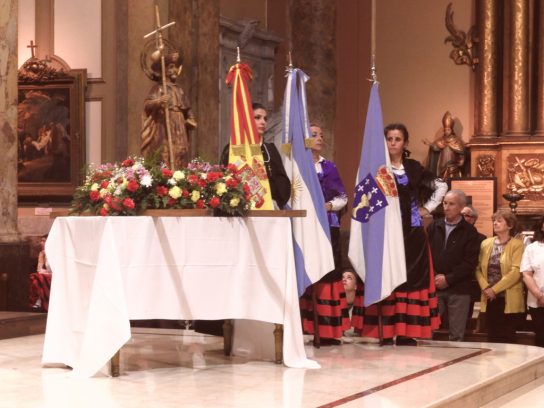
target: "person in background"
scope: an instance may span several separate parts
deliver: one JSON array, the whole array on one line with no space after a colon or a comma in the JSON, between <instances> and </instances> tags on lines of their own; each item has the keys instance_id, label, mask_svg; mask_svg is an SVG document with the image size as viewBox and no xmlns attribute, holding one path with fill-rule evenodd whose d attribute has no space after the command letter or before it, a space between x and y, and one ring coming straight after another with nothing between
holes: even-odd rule
<instances>
[{"instance_id":1,"label":"person in background","mask_svg":"<svg viewBox=\"0 0 544 408\"><path fill-rule=\"evenodd\" d=\"M49 265L45 251L45 246L47 235L45 235L40 238L40 244L41 248L38 257L36 272L30 274L30 287L29 296L30 308L34 311L47 312L48 310L52 273L51 269Z\"/></svg>"},{"instance_id":2,"label":"person in background","mask_svg":"<svg viewBox=\"0 0 544 408\"><path fill-rule=\"evenodd\" d=\"M344 336L355 336L355 332L354 327L358 327L362 326L364 313L363 302L364 285L351 266L343 269L342 276L342 282L344 289L349 318L351 327L347 330L344 331Z\"/></svg>"},{"instance_id":3,"label":"person in background","mask_svg":"<svg viewBox=\"0 0 544 408\"><path fill-rule=\"evenodd\" d=\"M381 302L381 318L383 339L382 344L386 345L393 344L394 338L397 345L417 345L417 338L431 338L433 330L439 327L437 300L434 285L434 274L430 266L429 246L425 232L423 218L428 217L432 218L431 214L441 202L447 190L447 184L426 169L417 161L409 158L410 153L407 149L409 138L408 130L403 124L396 123L385 126L384 133L391 162L399 194L407 274L407 281L395 289L391 295ZM355 327L364 336L379 338L380 318L377 305L372 305L364 310L364 323L362 328Z\"/></svg>"},{"instance_id":4,"label":"person in background","mask_svg":"<svg viewBox=\"0 0 544 408\"><path fill-rule=\"evenodd\" d=\"M432 222L427 229L431 250L432 260L435 273L435 283L438 290L438 302L441 317L447 311L448 315L449 341L463 341L470 307L470 283L478 262L479 248L479 239L478 234L474 226L466 222L460 211L466 206L466 196L462 190L450 190L444 198L443 205L445 217Z\"/></svg>"},{"instance_id":5,"label":"person in background","mask_svg":"<svg viewBox=\"0 0 544 408\"><path fill-rule=\"evenodd\" d=\"M465 220L466 221L470 224L476 227L475 225L478 219L479 215L475 208L471 205L467 205L462 209L461 213ZM478 233L481 241L485 240L487 237L483 234L479 232Z\"/></svg>"},{"instance_id":6,"label":"person in background","mask_svg":"<svg viewBox=\"0 0 544 408\"><path fill-rule=\"evenodd\" d=\"M515 335L517 327L525 316L526 309L523 290L522 277L520 273L520 265L524 248L523 241L513 238L517 232L517 223L515 215L508 211L498 211L493 216L493 227L495 236L484 240L481 245L478 265L476 271L476 277L481 289L480 310L486 314L486 323L488 334L488 341L502 343L515 343Z\"/></svg>"},{"instance_id":7,"label":"person in background","mask_svg":"<svg viewBox=\"0 0 544 408\"><path fill-rule=\"evenodd\" d=\"M527 299L527 304L532 321L535 334L535 346L544 347L544 216L539 218L535 226L534 231L533 242L527 246L523 254L520 267L522 274L523 280L528 290Z\"/></svg>"},{"instance_id":8,"label":"person in background","mask_svg":"<svg viewBox=\"0 0 544 408\"><path fill-rule=\"evenodd\" d=\"M331 237L335 269L308 288L301 298L300 303L304 333L314 334L314 315L317 314L320 344L337 344L345 331L349 328L349 319L345 302L344 289L340 267L341 263L340 222L341 213L347 204L348 198L336 167L333 162L327 160L321 155L324 145L323 133L321 127L313 123L310 128L312 133L313 143L311 150L316 171L324 197ZM313 292L315 293L316 301L314 313Z\"/></svg>"}]
</instances>

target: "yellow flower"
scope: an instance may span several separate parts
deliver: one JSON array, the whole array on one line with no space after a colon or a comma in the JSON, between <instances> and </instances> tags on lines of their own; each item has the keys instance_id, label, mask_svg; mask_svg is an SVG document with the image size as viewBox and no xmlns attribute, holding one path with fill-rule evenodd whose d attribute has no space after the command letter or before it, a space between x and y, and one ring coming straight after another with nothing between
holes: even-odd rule
<instances>
[{"instance_id":1,"label":"yellow flower","mask_svg":"<svg viewBox=\"0 0 544 408\"><path fill-rule=\"evenodd\" d=\"M172 199L179 199L177 198L181 197L182 191L178 186L173 186L175 187L170 188L168 193L170 197L174 198Z\"/></svg>"},{"instance_id":2,"label":"yellow flower","mask_svg":"<svg viewBox=\"0 0 544 408\"><path fill-rule=\"evenodd\" d=\"M196 190L193 190L191 194L191 199L193 202L197 202L199 200L200 196L200 192Z\"/></svg>"},{"instance_id":3,"label":"yellow flower","mask_svg":"<svg viewBox=\"0 0 544 408\"><path fill-rule=\"evenodd\" d=\"M93 183L90 189L92 191L98 191L99 185L97 183Z\"/></svg>"},{"instance_id":4,"label":"yellow flower","mask_svg":"<svg viewBox=\"0 0 544 408\"><path fill-rule=\"evenodd\" d=\"M109 190L107 189L100 189L100 192L99 190L100 197L104 197L105 195L109 194Z\"/></svg>"},{"instance_id":5,"label":"yellow flower","mask_svg":"<svg viewBox=\"0 0 544 408\"><path fill-rule=\"evenodd\" d=\"M216 187L216 193L218 196L222 196L223 194L227 192L226 184L222 182L218 182L220 183L217 183L215 189Z\"/></svg>"},{"instance_id":6,"label":"yellow flower","mask_svg":"<svg viewBox=\"0 0 544 408\"><path fill-rule=\"evenodd\" d=\"M173 178L177 181L179 181L185 179L185 175L182 171L178 170L176 170L173 174Z\"/></svg>"},{"instance_id":7,"label":"yellow flower","mask_svg":"<svg viewBox=\"0 0 544 408\"><path fill-rule=\"evenodd\" d=\"M236 197L230 200L229 204L231 207L235 207L239 205L240 199Z\"/></svg>"}]
</instances>

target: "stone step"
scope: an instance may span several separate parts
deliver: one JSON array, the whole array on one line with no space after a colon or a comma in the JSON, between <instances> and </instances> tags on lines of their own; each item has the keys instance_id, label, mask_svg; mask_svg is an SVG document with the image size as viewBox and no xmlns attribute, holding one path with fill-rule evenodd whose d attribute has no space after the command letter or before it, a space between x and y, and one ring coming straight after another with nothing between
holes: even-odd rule
<instances>
[{"instance_id":1,"label":"stone step","mask_svg":"<svg viewBox=\"0 0 544 408\"><path fill-rule=\"evenodd\" d=\"M25 336L45 333L47 314L43 313L15 312L0 311L0 339L5 339Z\"/></svg>"}]
</instances>

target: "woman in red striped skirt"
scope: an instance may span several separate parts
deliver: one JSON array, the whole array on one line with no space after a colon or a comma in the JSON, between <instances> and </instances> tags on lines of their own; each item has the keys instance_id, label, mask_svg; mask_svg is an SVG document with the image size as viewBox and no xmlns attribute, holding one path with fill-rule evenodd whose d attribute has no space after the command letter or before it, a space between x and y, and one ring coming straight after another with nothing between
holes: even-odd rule
<instances>
[{"instance_id":1,"label":"woman in red striped skirt","mask_svg":"<svg viewBox=\"0 0 544 408\"><path fill-rule=\"evenodd\" d=\"M431 338L433 330L437 329L440 323L436 293L434 285L434 274L430 260L429 248L422 218L428 216L441 202L447 190L447 184L427 170L417 161L408 158L409 153L406 147L410 136L404 124L390 124L384 130L393 171L398 187L401 210L407 270L407 281L395 289L391 295L380 303L381 311L383 344L392 344L395 337L397 345L417 345L416 338ZM379 338L379 327L378 305L372 305L364 310L364 324L357 329L364 336Z\"/></svg>"},{"instance_id":2,"label":"woman in red striped skirt","mask_svg":"<svg viewBox=\"0 0 544 408\"><path fill-rule=\"evenodd\" d=\"M317 125L311 125L313 141L312 153L316 170L326 203L325 204L330 228L334 259L335 269L326 275L318 282L308 288L300 299L300 303L303 331L309 334L314 334L314 310L312 296L312 291L315 291L317 323L319 330L319 337L323 345L341 343L338 339L342 337L344 331L350 328L349 317L344 288L342 282L340 240L340 215L347 202L347 195L335 165L320 155L324 144L321 128Z\"/></svg>"}]
</instances>

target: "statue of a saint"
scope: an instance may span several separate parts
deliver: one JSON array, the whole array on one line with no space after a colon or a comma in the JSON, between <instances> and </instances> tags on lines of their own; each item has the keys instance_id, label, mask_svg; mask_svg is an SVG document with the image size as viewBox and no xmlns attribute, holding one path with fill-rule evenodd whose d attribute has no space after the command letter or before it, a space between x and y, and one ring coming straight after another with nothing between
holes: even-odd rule
<instances>
[{"instance_id":1,"label":"statue of a saint","mask_svg":"<svg viewBox=\"0 0 544 408\"><path fill-rule=\"evenodd\" d=\"M455 133L453 128L454 122L451 112L447 111L444 115L442 121L444 134L431 143L426 139L422 142L429 145L429 150L427 162L427 169L437 176L445 180L453 178L458 178L464 176L463 168L466 156L466 148L462 140Z\"/></svg>"},{"instance_id":2,"label":"statue of a saint","mask_svg":"<svg viewBox=\"0 0 544 408\"><path fill-rule=\"evenodd\" d=\"M147 156L159 150L162 161L171 165L177 169L187 164L187 154L189 150L188 129L196 128L197 124L189 103L188 99L180 86L176 84L176 79L181 74L182 64L179 52L175 51L165 54L165 81L167 93L164 93L161 72L161 62L160 53L157 51L151 55L152 62L151 67L157 82L151 89L144 103L145 118L141 135L141 154ZM165 107L168 107L170 131L172 140L173 164L169 161L169 145L166 127Z\"/></svg>"}]
</instances>

